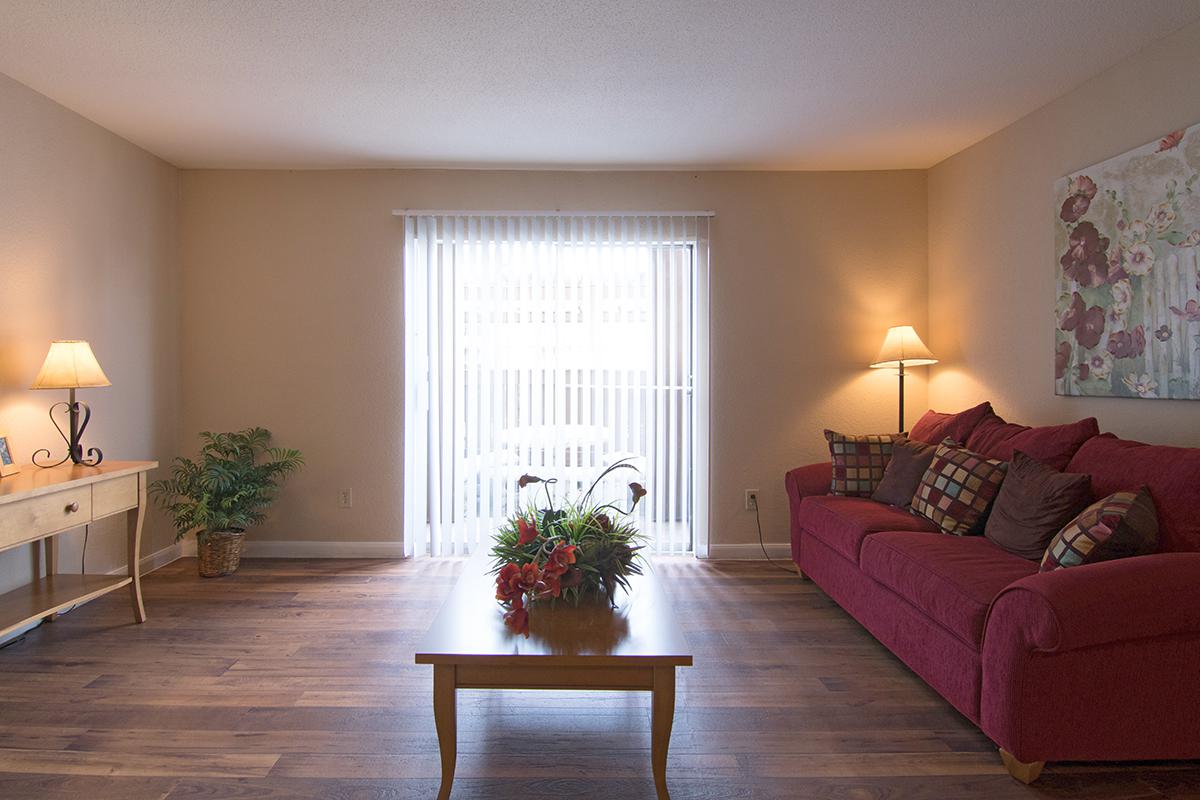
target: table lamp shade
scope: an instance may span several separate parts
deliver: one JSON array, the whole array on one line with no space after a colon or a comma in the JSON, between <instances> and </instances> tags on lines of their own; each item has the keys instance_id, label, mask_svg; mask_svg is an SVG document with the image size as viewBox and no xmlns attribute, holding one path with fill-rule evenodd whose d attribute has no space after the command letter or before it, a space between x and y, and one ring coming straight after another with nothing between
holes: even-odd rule
<instances>
[{"instance_id":1,"label":"table lamp shade","mask_svg":"<svg viewBox=\"0 0 1200 800\"><path fill-rule=\"evenodd\" d=\"M110 382L100 366L87 341L81 340L56 340L51 342L45 361L30 389L68 389L111 386Z\"/></svg>"},{"instance_id":2,"label":"table lamp shade","mask_svg":"<svg viewBox=\"0 0 1200 800\"><path fill-rule=\"evenodd\" d=\"M918 366L936 364L937 360L919 337L912 326L904 325L889 328L883 344L875 360L869 365L873 368L898 368L902 366Z\"/></svg>"}]
</instances>

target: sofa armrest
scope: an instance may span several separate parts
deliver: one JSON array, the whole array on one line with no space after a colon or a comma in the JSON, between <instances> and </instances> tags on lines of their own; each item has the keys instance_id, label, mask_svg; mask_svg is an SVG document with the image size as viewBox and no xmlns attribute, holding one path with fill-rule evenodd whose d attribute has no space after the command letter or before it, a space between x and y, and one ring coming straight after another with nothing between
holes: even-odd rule
<instances>
[{"instance_id":1,"label":"sofa armrest","mask_svg":"<svg viewBox=\"0 0 1200 800\"><path fill-rule=\"evenodd\" d=\"M1168 553L1067 568L1020 579L1001 592L991 605L983 639L980 726L986 735L1021 762L1200 758L1200 684L1194 677L1200 670L1200 553Z\"/></svg>"},{"instance_id":2,"label":"sofa armrest","mask_svg":"<svg viewBox=\"0 0 1200 800\"><path fill-rule=\"evenodd\" d=\"M994 635L1019 632L1032 649L1049 653L1080 649L1118 641L1200 632L1200 553L1166 553L1062 569L1021 578L1002 591L992 602L985 629L985 640Z\"/></svg>"},{"instance_id":3,"label":"sofa armrest","mask_svg":"<svg viewBox=\"0 0 1200 800\"><path fill-rule=\"evenodd\" d=\"M785 486L789 502L790 513L792 558L795 563L799 562L800 532L798 517L799 507L804 497L816 495L827 495L831 489L832 465L827 461L808 465L789 470L785 476Z\"/></svg>"}]
</instances>

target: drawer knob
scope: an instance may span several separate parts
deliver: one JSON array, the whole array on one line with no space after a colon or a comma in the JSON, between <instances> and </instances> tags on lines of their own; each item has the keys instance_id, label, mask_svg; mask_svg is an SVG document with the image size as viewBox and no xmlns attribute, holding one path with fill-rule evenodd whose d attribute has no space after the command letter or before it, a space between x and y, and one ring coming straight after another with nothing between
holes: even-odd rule
<instances>
[{"instance_id":1,"label":"drawer knob","mask_svg":"<svg viewBox=\"0 0 1200 800\"><path fill-rule=\"evenodd\" d=\"M69 504L64 508L67 513L73 513L79 511L79 503L76 501Z\"/></svg>"}]
</instances>

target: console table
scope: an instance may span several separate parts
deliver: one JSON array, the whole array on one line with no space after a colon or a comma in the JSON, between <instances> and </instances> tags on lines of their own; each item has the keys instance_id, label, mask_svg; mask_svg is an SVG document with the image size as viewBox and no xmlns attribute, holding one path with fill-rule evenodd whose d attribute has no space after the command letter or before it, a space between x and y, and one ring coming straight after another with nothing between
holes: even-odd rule
<instances>
[{"instance_id":1,"label":"console table","mask_svg":"<svg viewBox=\"0 0 1200 800\"><path fill-rule=\"evenodd\" d=\"M135 622L146 621L140 586L140 544L147 502L147 473L158 466L157 461L117 461L93 467L67 464L48 469L26 466L17 474L0 479L0 552L28 543L35 547L35 581L0 596L0 637L41 618L51 623L59 611L129 585ZM122 512L127 516L128 568L126 575L70 574L58 573L55 535ZM38 557L39 545L45 561L44 577Z\"/></svg>"}]
</instances>

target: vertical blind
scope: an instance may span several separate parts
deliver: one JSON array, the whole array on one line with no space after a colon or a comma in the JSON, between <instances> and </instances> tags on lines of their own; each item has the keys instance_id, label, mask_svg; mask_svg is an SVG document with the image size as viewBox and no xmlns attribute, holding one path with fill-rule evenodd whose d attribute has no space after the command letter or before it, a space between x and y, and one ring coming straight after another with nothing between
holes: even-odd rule
<instances>
[{"instance_id":1,"label":"vertical blind","mask_svg":"<svg viewBox=\"0 0 1200 800\"><path fill-rule=\"evenodd\" d=\"M610 463L626 458L642 472L616 471L597 491L597 497L628 504L628 481L639 479L650 492L635 513L653 552L680 553L691 551L695 497L697 317L698 270L707 268L709 219L705 216L460 215L406 214L404 255L405 361L404 493L406 553L452 554L473 552L515 510L543 500L536 485L519 491L516 480L525 472L557 480L555 498L578 495Z\"/></svg>"}]
</instances>

